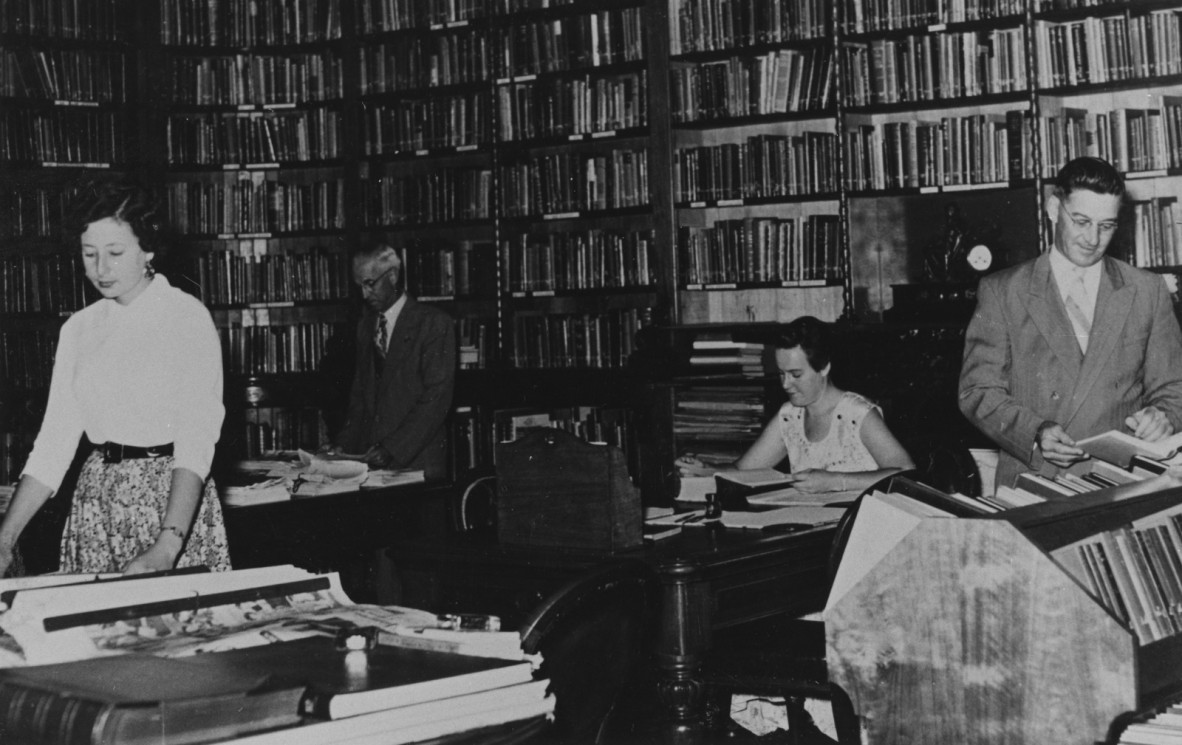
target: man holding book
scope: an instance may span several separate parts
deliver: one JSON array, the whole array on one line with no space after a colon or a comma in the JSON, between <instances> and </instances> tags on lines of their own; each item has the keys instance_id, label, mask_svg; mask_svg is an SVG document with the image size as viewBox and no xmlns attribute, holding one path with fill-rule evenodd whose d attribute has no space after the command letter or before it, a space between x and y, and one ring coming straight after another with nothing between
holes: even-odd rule
<instances>
[{"instance_id":1,"label":"man holding book","mask_svg":"<svg viewBox=\"0 0 1182 745\"><path fill-rule=\"evenodd\" d=\"M1124 179L1109 163L1093 157L1073 159L1060 170L1046 204L1046 213L1054 228L1053 246L1039 257L981 279L977 307L967 331L959 394L960 411L1001 447L996 483L1009 486L1024 470L1053 475L1088 458L1075 441L1107 431L1125 429L1135 437L1152 442L1166 438L1182 426L1182 337L1163 278L1105 255L1116 229L1125 191Z\"/></svg>"}]
</instances>

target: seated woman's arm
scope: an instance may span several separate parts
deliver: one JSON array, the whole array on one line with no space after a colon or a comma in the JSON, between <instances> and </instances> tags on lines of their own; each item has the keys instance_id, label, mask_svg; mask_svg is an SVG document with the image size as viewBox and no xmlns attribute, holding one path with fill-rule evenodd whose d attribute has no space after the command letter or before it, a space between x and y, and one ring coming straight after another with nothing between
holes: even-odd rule
<instances>
[{"instance_id":1,"label":"seated woman's arm","mask_svg":"<svg viewBox=\"0 0 1182 745\"><path fill-rule=\"evenodd\" d=\"M691 454L682 455L675 462L680 476L687 477L712 475L718 471L772 468L781 462L787 455L783 442L775 425L774 417L764 428L759 437L737 461L729 466L714 467L708 464Z\"/></svg>"},{"instance_id":2,"label":"seated woman's arm","mask_svg":"<svg viewBox=\"0 0 1182 745\"><path fill-rule=\"evenodd\" d=\"M873 471L843 472L815 469L793 472L791 478L795 487L807 492L844 491L862 491L885 477L903 470L914 468L914 462L887 426L878 410L871 410L864 416L859 432L861 440L879 467Z\"/></svg>"}]
</instances>

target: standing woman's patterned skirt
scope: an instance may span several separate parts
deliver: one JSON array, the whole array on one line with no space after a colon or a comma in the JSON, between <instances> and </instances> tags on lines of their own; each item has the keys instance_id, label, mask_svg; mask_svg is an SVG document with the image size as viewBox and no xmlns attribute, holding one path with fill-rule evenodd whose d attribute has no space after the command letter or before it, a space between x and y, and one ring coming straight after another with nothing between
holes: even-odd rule
<instances>
[{"instance_id":1,"label":"standing woman's patterned skirt","mask_svg":"<svg viewBox=\"0 0 1182 745\"><path fill-rule=\"evenodd\" d=\"M153 545L159 534L170 491L174 459L170 456L126 460L113 464L104 463L102 453L96 450L85 461L78 479L70 514L65 526L60 549L60 571L74 573L121 572L131 560ZM212 479L206 479L201 501L188 538L176 567L206 566L215 571L228 570L230 566L228 546L221 509Z\"/></svg>"}]
</instances>

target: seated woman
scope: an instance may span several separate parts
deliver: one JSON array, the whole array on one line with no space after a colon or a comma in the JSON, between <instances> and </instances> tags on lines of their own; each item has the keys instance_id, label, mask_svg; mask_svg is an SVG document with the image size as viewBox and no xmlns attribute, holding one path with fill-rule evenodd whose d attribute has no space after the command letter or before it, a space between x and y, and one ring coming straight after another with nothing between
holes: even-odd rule
<instances>
[{"instance_id":1,"label":"seated woman","mask_svg":"<svg viewBox=\"0 0 1182 745\"><path fill-rule=\"evenodd\" d=\"M791 468L790 483L800 491L815 492L863 490L889 474L915 467L912 459L888 428L878 407L858 394L841 390L830 382L832 339L829 324L807 315L790 322L776 341L775 360L788 401L765 427L758 439L733 466L739 470L776 467L786 456ZM694 455L684 455L675 462L682 476L704 476L723 470L708 465Z\"/></svg>"}]
</instances>

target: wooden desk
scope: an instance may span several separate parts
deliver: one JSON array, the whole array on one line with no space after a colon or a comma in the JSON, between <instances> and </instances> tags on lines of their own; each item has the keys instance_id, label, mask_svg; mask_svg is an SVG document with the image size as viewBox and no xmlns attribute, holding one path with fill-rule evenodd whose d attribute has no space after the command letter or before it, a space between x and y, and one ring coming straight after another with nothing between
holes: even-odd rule
<instances>
[{"instance_id":1,"label":"wooden desk","mask_svg":"<svg viewBox=\"0 0 1182 745\"><path fill-rule=\"evenodd\" d=\"M442 535L447 529L447 506L455 487L449 483L433 482L341 493L249 506L223 508L232 565L238 569L283 564L290 564L316 572L339 572L349 597L358 602L397 602L397 593L379 562L382 550L403 539L421 540Z\"/></svg>"},{"instance_id":2,"label":"wooden desk","mask_svg":"<svg viewBox=\"0 0 1182 745\"><path fill-rule=\"evenodd\" d=\"M655 651L658 693L667 710L667 737L673 742L697 742L701 737L705 690L696 675L714 633L780 614L800 615L823 608L827 585L827 556L836 529L829 527L792 534L769 534L753 531L686 527L679 536L616 555L641 557L657 570L662 584L661 619ZM505 628L514 628L539 601L573 576L605 559L603 554L497 545L495 537L466 534L434 540L402 541L388 550L403 579L403 604L443 612L478 612L500 614Z\"/></svg>"}]
</instances>

